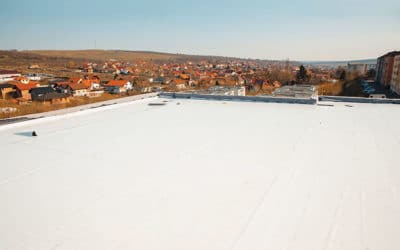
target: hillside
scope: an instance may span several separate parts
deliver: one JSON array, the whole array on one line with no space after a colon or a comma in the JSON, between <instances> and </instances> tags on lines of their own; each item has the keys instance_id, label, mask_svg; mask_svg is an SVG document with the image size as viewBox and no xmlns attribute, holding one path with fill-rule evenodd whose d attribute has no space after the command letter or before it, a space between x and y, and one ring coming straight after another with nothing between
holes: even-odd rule
<instances>
[{"instance_id":1,"label":"hillside","mask_svg":"<svg viewBox=\"0 0 400 250\"><path fill-rule=\"evenodd\" d=\"M58 57L74 59L82 59L99 61L103 61L113 59L127 61L140 60L171 61L183 59L188 56L183 55L163 53L154 52L136 51L110 50L31 50L29 51L23 51L21 52L36 55L50 57Z\"/></svg>"},{"instance_id":2,"label":"hillside","mask_svg":"<svg viewBox=\"0 0 400 250\"><path fill-rule=\"evenodd\" d=\"M183 63L189 61L197 63L203 60L216 63L234 59L232 58L213 56L203 56L176 54L141 51L106 50L37 50L15 51L17 50L8 51L0 50L0 69L5 69L16 70L25 73L40 73L66 77L71 77L76 75L75 69L66 67L71 63L78 65L82 65L89 62L93 62L101 64L112 59L119 61L131 62L144 61L150 61L154 63ZM104 80L113 76L108 74L96 73ZM38 65L38 69L27 69L31 65Z\"/></svg>"},{"instance_id":3,"label":"hillside","mask_svg":"<svg viewBox=\"0 0 400 250\"><path fill-rule=\"evenodd\" d=\"M165 63L172 62L180 63L188 61L198 62L204 60L211 62L215 62L236 59L231 57L209 56L191 55L164 53L159 52L137 51L111 50L36 50L14 51L5 51L0 50L0 68L20 69L21 68L26 69L27 66L31 64L38 64L49 68L54 67L64 67L68 62L73 61L79 64L87 62L97 62L102 63L111 59L114 59L120 61L128 61L132 62L137 61L151 61L157 63Z\"/></svg>"},{"instance_id":4,"label":"hillside","mask_svg":"<svg viewBox=\"0 0 400 250\"><path fill-rule=\"evenodd\" d=\"M190 61L197 62L202 60L213 61L219 61L229 59L239 59L232 57L210 56L206 55L194 55L176 54L159 52L143 51L114 50L113 50L26 50L18 53L25 53L34 56L43 56L53 58L67 58L75 60L83 60L99 61L103 62L107 60L113 59L121 61L134 61L141 60L159 62L159 63L166 62L181 62Z\"/></svg>"}]
</instances>

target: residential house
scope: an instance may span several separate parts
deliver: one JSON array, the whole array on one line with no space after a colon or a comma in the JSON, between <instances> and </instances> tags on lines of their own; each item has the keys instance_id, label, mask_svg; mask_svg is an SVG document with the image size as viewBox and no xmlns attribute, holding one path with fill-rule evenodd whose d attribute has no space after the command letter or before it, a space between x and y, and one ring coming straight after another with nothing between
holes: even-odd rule
<instances>
[{"instance_id":1,"label":"residential house","mask_svg":"<svg viewBox=\"0 0 400 250\"><path fill-rule=\"evenodd\" d=\"M99 90L101 87L100 83L100 79L96 76L91 76L93 77L83 79L81 82L82 84L87 86L89 90L93 91L95 90Z\"/></svg>"},{"instance_id":2,"label":"residential house","mask_svg":"<svg viewBox=\"0 0 400 250\"><path fill-rule=\"evenodd\" d=\"M27 84L30 83L30 79L26 77L21 77L23 76L14 78L14 80L19 82L23 84Z\"/></svg>"},{"instance_id":3,"label":"residential house","mask_svg":"<svg viewBox=\"0 0 400 250\"><path fill-rule=\"evenodd\" d=\"M190 80L190 76L187 74L180 74L179 78L187 81Z\"/></svg>"},{"instance_id":4,"label":"residential house","mask_svg":"<svg viewBox=\"0 0 400 250\"><path fill-rule=\"evenodd\" d=\"M90 93L89 87L83 84L76 84L72 83L67 86L71 89L72 96L77 97L81 97L88 96L89 91Z\"/></svg>"},{"instance_id":5,"label":"residential house","mask_svg":"<svg viewBox=\"0 0 400 250\"><path fill-rule=\"evenodd\" d=\"M185 89L187 84L188 84L188 81L184 80L180 78L176 78L174 79L169 83L172 84L176 88L180 90L181 89Z\"/></svg>"},{"instance_id":6,"label":"residential house","mask_svg":"<svg viewBox=\"0 0 400 250\"><path fill-rule=\"evenodd\" d=\"M87 97L93 98L102 96L104 94L104 90L101 86L100 82L100 78L96 76L92 76L90 77L86 77L86 78L82 80L81 84L85 85L89 91L88 90Z\"/></svg>"},{"instance_id":7,"label":"residential house","mask_svg":"<svg viewBox=\"0 0 400 250\"><path fill-rule=\"evenodd\" d=\"M30 69L40 69L40 66L37 64L32 64L27 68Z\"/></svg>"},{"instance_id":8,"label":"residential house","mask_svg":"<svg viewBox=\"0 0 400 250\"><path fill-rule=\"evenodd\" d=\"M149 81L155 84L164 84L165 82L165 78L163 77L155 77L157 78L153 78L152 81Z\"/></svg>"},{"instance_id":9,"label":"residential house","mask_svg":"<svg viewBox=\"0 0 400 250\"><path fill-rule=\"evenodd\" d=\"M68 82L56 82L53 86L53 87L57 93L62 93L70 95L72 95L72 89L68 86L72 83Z\"/></svg>"},{"instance_id":10,"label":"residential house","mask_svg":"<svg viewBox=\"0 0 400 250\"><path fill-rule=\"evenodd\" d=\"M67 82L59 82L55 84L55 88L57 92L71 95L75 97L81 97L85 96L90 97L96 97L101 96L104 92L101 88L100 83L100 79L95 76L90 78L88 77L83 78L75 77L77 78L72 78Z\"/></svg>"},{"instance_id":11,"label":"residential house","mask_svg":"<svg viewBox=\"0 0 400 250\"><path fill-rule=\"evenodd\" d=\"M78 77L74 77L69 79L69 82L73 84L82 84L86 86L89 90L97 90L101 88L100 83L100 78L96 76L90 76L92 77L85 76L84 78Z\"/></svg>"},{"instance_id":12,"label":"residential house","mask_svg":"<svg viewBox=\"0 0 400 250\"><path fill-rule=\"evenodd\" d=\"M131 82L127 80L110 80L105 86L106 91L107 91L110 93L117 94L124 93L133 89L133 86Z\"/></svg>"},{"instance_id":13,"label":"residential house","mask_svg":"<svg viewBox=\"0 0 400 250\"><path fill-rule=\"evenodd\" d=\"M141 93L149 93L153 91L153 88L150 86L136 86L135 89Z\"/></svg>"},{"instance_id":14,"label":"residential house","mask_svg":"<svg viewBox=\"0 0 400 250\"><path fill-rule=\"evenodd\" d=\"M51 93L55 93L56 92L54 88L50 87L35 87L37 88L33 88L30 90L30 94L33 101L39 100L41 96L42 97L45 94Z\"/></svg>"},{"instance_id":15,"label":"residential house","mask_svg":"<svg viewBox=\"0 0 400 250\"><path fill-rule=\"evenodd\" d=\"M40 86L37 82L33 82L31 81L28 83L24 83L13 81L8 83L13 84L15 85L16 93L15 97L17 98L21 98L25 100L31 100L31 96L30 91L32 89Z\"/></svg>"},{"instance_id":16,"label":"residential house","mask_svg":"<svg viewBox=\"0 0 400 250\"><path fill-rule=\"evenodd\" d=\"M70 101L69 96L68 94L58 93L52 88L50 87L41 87L37 88L33 88L30 92L31 92L32 100L35 101L41 102L47 104L59 104L66 103Z\"/></svg>"}]
</instances>

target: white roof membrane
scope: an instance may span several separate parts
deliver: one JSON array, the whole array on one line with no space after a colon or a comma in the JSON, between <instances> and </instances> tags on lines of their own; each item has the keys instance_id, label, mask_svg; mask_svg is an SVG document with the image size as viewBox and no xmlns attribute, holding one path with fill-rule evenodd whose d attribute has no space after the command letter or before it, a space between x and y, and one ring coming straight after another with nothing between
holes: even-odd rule
<instances>
[{"instance_id":1,"label":"white roof membrane","mask_svg":"<svg viewBox=\"0 0 400 250\"><path fill-rule=\"evenodd\" d=\"M237 249L248 250L267 249L396 250L400 249L400 173L398 153L400 146L400 105L352 104L334 103L330 106L169 99L165 106L148 106L149 100L75 115L23 124L0 131L0 249L182 249L205 250ZM33 130L37 132L37 137L28 136Z\"/></svg>"}]
</instances>

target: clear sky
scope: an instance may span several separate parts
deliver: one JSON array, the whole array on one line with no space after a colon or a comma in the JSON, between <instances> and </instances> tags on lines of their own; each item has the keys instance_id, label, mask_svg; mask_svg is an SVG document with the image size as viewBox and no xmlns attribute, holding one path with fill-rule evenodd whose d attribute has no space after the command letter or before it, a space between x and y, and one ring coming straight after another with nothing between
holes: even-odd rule
<instances>
[{"instance_id":1,"label":"clear sky","mask_svg":"<svg viewBox=\"0 0 400 250\"><path fill-rule=\"evenodd\" d=\"M391 50L400 50L400 0L363 0L305 0L301 1L287 0L250 0L244 1L228 0L198 0L194 1L184 0L149 0L145 1L129 0L118 1L90 0L2 0L0 7L0 49L114 49L141 50L208 55L235 56L247 58L304 60L342 60L372 58Z\"/></svg>"}]
</instances>

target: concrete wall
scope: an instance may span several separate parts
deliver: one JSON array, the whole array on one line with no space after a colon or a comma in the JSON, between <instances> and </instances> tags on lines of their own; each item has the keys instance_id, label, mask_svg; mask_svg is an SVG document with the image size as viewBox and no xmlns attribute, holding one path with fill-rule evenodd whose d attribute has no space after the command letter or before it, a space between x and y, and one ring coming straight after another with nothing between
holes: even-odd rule
<instances>
[{"instance_id":1,"label":"concrete wall","mask_svg":"<svg viewBox=\"0 0 400 250\"><path fill-rule=\"evenodd\" d=\"M165 92L158 95L163 98L197 99L201 99L227 101L238 101L261 102L279 103L300 104L305 104L314 105L318 103L316 99L297 98L293 98L262 96L223 96L209 95L186 93L175 93ZM321 102L339 102L362 103L390 104L400 104L400 99L380 99L372 98L354 97L332 96L319 96L318 101Z\"/></svg>"},{"instance_id":2,"label":"concrete wall","mask_svg":"<svg viewBox=\"0 0 400 250\"><path fill-rule=\"evenodd\" d=\"M197 99L218 100L239 101L262 102L280 103L299 104L316 104L316 99L298 98L273 97L271 96L224 96L199 94L185 93L171 93L160 93L160 97L169 98Z\"/></svg>"},{"instance_id":3,"label":"concrete wall","mask_svg":"<svg viewBox=\"0 0 400 250\"><path fill-rule=\"evenodd\" d=\"M367 103L386 104L400 104L400 99L378 99L370 98L356 97L352 97L332 96L319 96L319 101L322 102L344 102L363 103Z\"/></svg>"}]
</instances>

